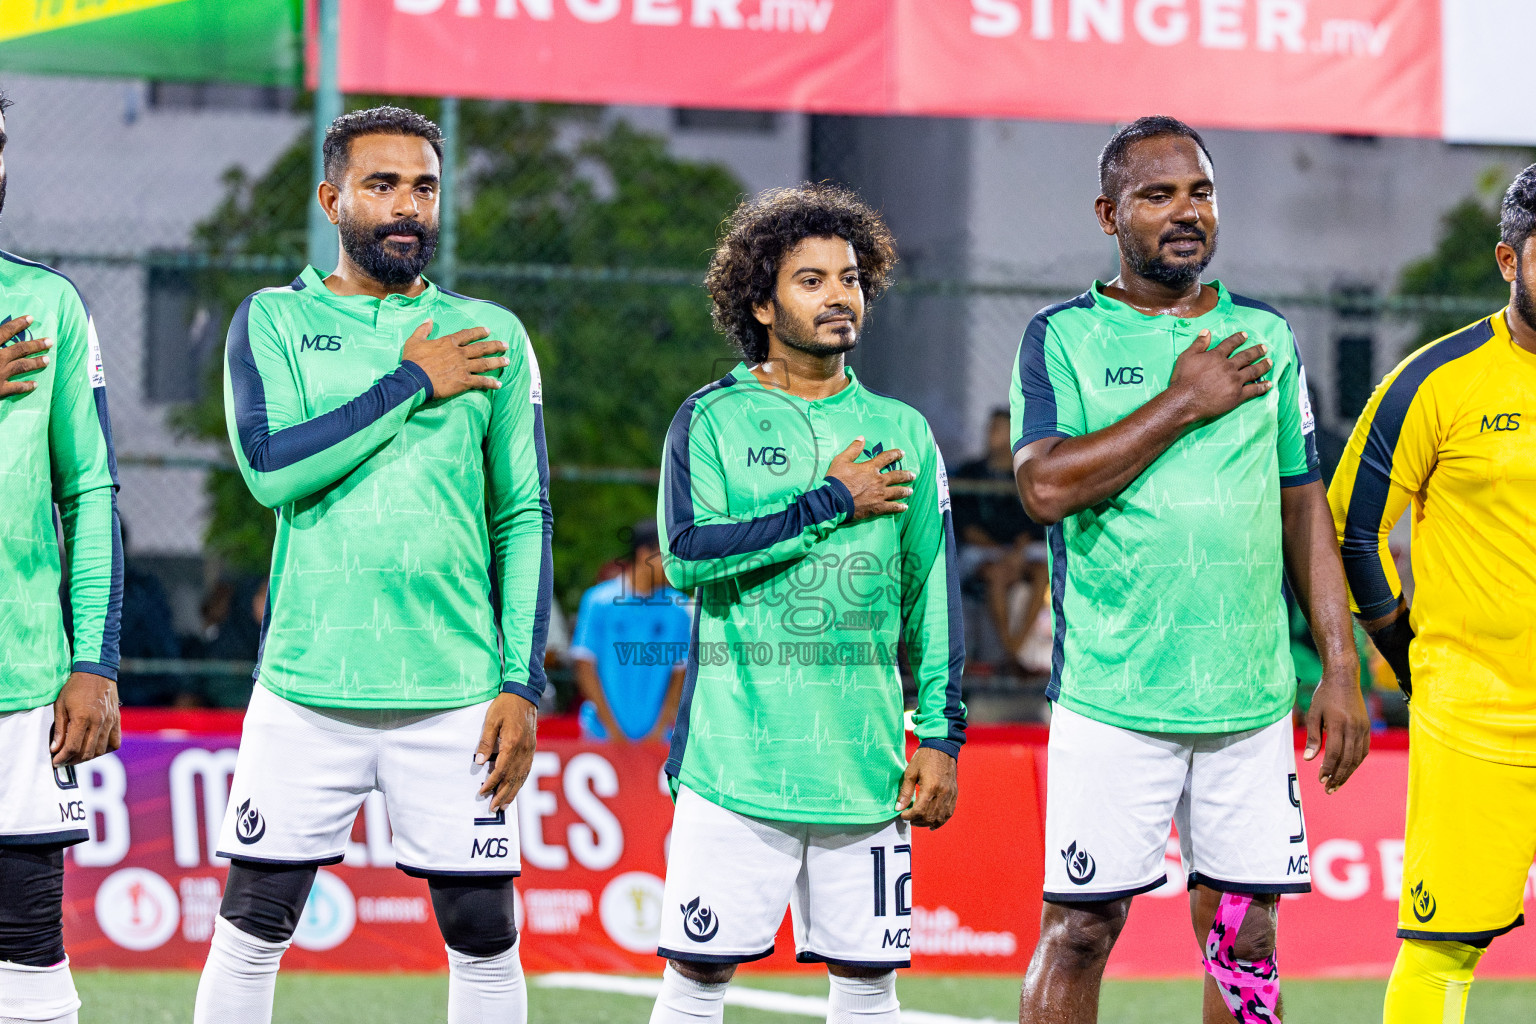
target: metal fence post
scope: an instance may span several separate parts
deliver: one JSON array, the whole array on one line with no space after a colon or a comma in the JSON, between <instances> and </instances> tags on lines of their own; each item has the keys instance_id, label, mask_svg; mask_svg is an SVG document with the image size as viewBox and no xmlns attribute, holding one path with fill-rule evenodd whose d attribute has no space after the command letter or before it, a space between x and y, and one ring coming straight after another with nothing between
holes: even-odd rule
<instances>
[{"instance_id":1,"label":"metal fence post","mask_svg":"<svg viewBox=\"0 0 1536 1024\"><path fill-rule=\"evenodd\" d=\"M457 238L457 197L456 192L459 155L459 100L455 97L444 97L441 102L440 125L444 138L439 200L440 232L435 275L439 284L449 289L456 289L458 269L456 248Z\"/></svg>"},{"instance_id":2,"label":"metal fence post","mask_svg":"<svg viewBox=\"0 0 1536 1024\"><path fill-rule=\"evenodd\" d=\"M334 119L342 113L342 100L338 85L339 0L318 0L317 5L319 65L314 103L314 135L312 145L312 190L324 177L323 143L326 130ZM307 261L322 274L327 274L337 265L339 242L336 228L329 221L311 192L308 220L307 243Z\"/></svg>"}]
</instances>

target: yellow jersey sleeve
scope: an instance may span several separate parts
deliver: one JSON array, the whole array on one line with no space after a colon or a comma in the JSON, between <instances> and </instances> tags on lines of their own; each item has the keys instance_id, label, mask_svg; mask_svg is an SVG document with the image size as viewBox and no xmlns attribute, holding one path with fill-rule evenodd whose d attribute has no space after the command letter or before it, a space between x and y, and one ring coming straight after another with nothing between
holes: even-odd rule
<instances>
[{"instance_id":1,"label":"yellow jersey sleeve","mask_svg":"<svg viewBox=\"0 0 1536 1024\"><path fill-rule=\"evenodd\" d=\"M1392 371L1373 395L1352 436L1329 493L1353 605L1364 618L1377 618L1394 608L1403 591L1385 542L1394 523L1411 504L1414 586L1410 612L1415 637L1410 648L1416 722L1442 742L1463 753L1503 763L1536 766L1536 538L1532 509L1536 507L1536 355L1513 340L1503 311L1424 347Z\"/></svg>"}]
</instances>

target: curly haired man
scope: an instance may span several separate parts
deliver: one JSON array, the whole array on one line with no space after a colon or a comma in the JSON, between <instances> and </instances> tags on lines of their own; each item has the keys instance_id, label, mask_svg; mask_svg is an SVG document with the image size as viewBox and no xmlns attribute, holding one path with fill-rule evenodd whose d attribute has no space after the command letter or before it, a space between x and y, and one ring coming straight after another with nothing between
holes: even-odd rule
<instances>
[{"instance_id":1,"label":"curly haired man","mask_svg":"<svg viewBox=\"0 0 1536 1024\"><path fill-rule=\"evenodd\" d=\"M896 1024L895 969L910 963L911 826L938 828L953 814L966 717L959 690L964 657L949 498L942 459L924 418L906 404L868 390L844 364L864 325L867 305L884 289L896 257L893 238L878 216L848 191L824 185L771 191L743 204L730 216L707 277L716 325L738 348L744 361L684 402L667 435L658 511L666 576L680 589L699 591L684 687L667 771L676 802L658 953L669 960L651 1024L721 1021L726 987L737 964L768 956L787 904L792 909L797 960L827 964L831 983L829 1023ZM897 648L904 648L919 690L913 728L920 746L907 760Z\"/></svg>"}]
</instances>

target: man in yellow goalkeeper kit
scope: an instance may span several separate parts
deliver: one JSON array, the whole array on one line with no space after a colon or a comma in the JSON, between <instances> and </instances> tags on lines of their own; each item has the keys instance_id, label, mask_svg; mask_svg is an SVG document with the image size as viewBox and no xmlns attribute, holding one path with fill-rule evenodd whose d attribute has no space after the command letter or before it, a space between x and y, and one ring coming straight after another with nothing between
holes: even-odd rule
<instances>
[{"instance_id":1,"label":"man in yellow goalkeeper kit","mask_svg":"<svg viewBox=\"0 0 1536 1024\"><path fill-rule=\"evenodd\" d=\"M1329 493L1355 611L1411 699L1410 765L1405 856L1397 935L1403 940L1386 996L1385 1024L1461 1024L1476 964L1491 940L1523 923L1523 893L1536 851L1536 164L1519 174L1505 195L1495 260L1512 293L1509 307L1415 351L1382 380L1359 419ZM1415 596L1410 610L1387 548L1387 535L1411 501Z\"/></svg>"}]
</instances>

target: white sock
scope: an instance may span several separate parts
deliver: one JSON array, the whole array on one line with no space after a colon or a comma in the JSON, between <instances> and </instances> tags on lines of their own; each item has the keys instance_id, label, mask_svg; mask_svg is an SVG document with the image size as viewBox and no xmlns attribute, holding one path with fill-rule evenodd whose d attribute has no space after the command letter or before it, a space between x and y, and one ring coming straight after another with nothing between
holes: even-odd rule
<instances>
[{"instance_id":1,"label":"white sock","mask_svg":"<svg viewBox=\"0 0 1536 1024\"><path fill-rule=\"evenodd\" d=\"M247 933L221 916L216 918L211 946L197 989L193 1024L271 1024L276 978L282 956L290 944L265 941Z\"/></svg>"},{"instance_id":2,"label":"white sock","mask_svg":"<svg viewBox=\"0 0 1536 1024\"><path fill-rule=\"evenodd\" d=\"M48 967L35 967L0 961L0 1024L77 1024L77 1011L81 1004L75 991L67 958L59 963Z\"/></svg>"},{"instance_id":3,"label":"white sock","mask_svg":"<svg viewBox=\"0 0 1536 1024\"><path fill-rule=\"evenodd\" d=\"M896 994L896 971L892 970L878 976L867 978L850 978L829 974L830 986L827 1024L899 1024L899 1005Z\"/></svg>"},{"instance_id":4,"label":"white sock","mask_svg":"<svg viewBox=\"0 0 1536 1024\"><path fill-rule=\"evenodd\" d=\"M650 1018L650 1024L722 1024L724 1015L724 998L728 983L704 984L688 978L668 963L664 970L662 987Z\"/></svg>"},{"instance_id":5,"label":"white sock","mask_svg":"<svg viewBox=\"0 0 1536 1024\"><path fill-rule=\"evenodd\" d=\"M520 938L507 951L490 957L473 957L448 948L449 971L448 1024L527 1024L527 991L519 954Z\"/></svg>"}]
</instances>

